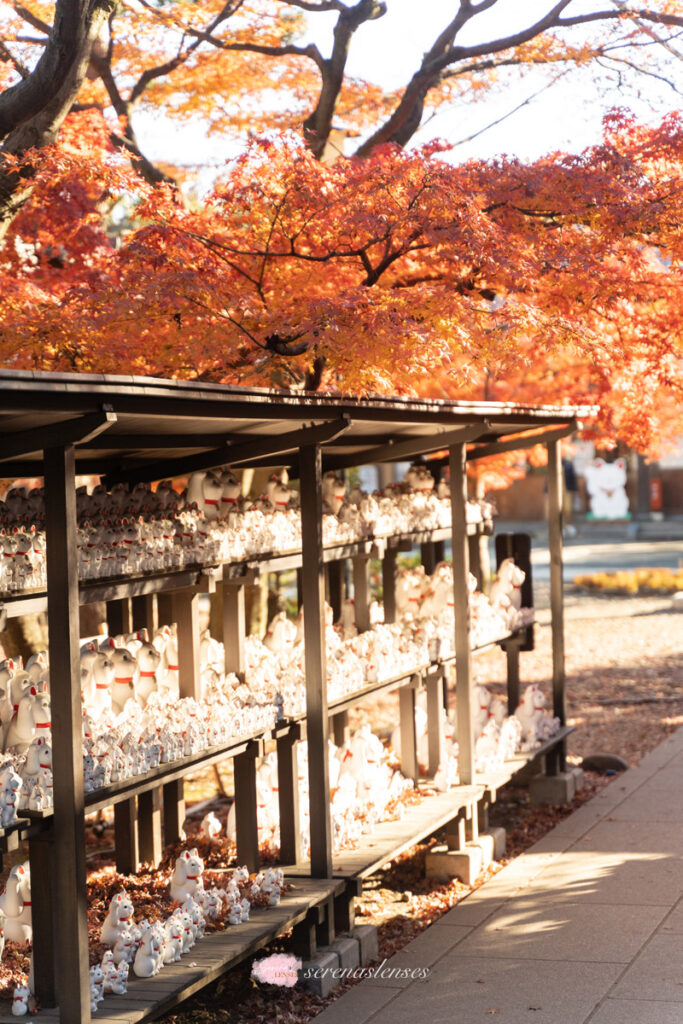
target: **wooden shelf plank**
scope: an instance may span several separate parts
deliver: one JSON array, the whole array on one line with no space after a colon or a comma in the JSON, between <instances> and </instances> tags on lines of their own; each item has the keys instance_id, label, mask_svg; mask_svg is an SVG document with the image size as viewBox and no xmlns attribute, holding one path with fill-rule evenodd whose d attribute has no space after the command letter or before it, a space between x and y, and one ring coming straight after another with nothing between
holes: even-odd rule
<instances>
[{"instance_id":1,"label":"wooden shelf plank","mask_svg":"<svg viewBox=\"0 0 683 1024\"><path fill-rule=\"evenodd\" d=\"M453 818L461 808L476 804L486 790L484 785L476 785L472 787L456 787L445 793L424 797L419 805L408 806L401 820L384 822L375 826L372 832L362 837L357 848L339 852L333 856L333 875L340 878L365 878L383 865L436 831ZM284 869L287 874L306 876L307 864L288 866Z\"/></svg>"}]
</instances>

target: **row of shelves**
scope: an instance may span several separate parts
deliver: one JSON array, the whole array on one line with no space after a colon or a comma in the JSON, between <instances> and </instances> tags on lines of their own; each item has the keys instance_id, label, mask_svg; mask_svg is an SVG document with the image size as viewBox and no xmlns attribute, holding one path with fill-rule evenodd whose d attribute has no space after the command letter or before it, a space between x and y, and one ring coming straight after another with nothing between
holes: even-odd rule
<instances>
[{"instance_id":1,"label":"row of shelves","mask_svg":"<svg viewBox=\"0 0 683 1024\"><path fill-rule=\"evenodd\" d=\"M303 712L299 715L281 720L272 730L262 730L236 739L227 744L209 748L151 769L143 775L136 775L85 794L84 801L87 812L91 813L149 791L167 783L184 778L189 773L226 759L239 756L251 745L261 745L266 741L283 737L294 727L305 727L307 715ZM367 702L381 694L410 686L417 688L429 677L439 676L446 666L455 662L454 655L412 667L396 675L368 685L364 688L330 702L327 709L330 716L340 715L351 708ZM19 832L26 828L26 820L39 821L52 818L53 809L33 810L25 808L17 812L20 820L4 829L0 828L0 840L14 832ZM473 653L485 651L496 645L524 640L526 628L474 648Z\"/></svg>"},{"instance_id":2,"label":"row of shelves","mask_svg":"<svg viewBox=\"0 0 683 1024\"><path fill-rule=\"evenodd\" d=\"M99 602L107 602L184 589L211 592L219 581L234 582L246 581L257 572L280 572L302 568L302 551L279 553L271 552L235 562L198 565L181 569L172 569L162 572L113 577L80 582L79 587L79 603L83 605ZM381 558L389 551L405 550L417 545L443 542L450 538L450 528L439 528L434 530L369 539L323 548L323 559L326 564L350 558ZM11 618L29 614L38 614L47 610L47 590L32 590L15 594L11 593L0 594L1 612ZM468 536L491 535L493 528L492 521L468 524Z\"/></svg>"}]
</instances>

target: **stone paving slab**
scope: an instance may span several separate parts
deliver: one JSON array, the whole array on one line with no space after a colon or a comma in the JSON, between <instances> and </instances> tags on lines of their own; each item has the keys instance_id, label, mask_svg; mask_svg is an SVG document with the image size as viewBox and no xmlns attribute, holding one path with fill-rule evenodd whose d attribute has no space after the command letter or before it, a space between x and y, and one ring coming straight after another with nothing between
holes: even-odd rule
<instances>
[{"instance_id":1,"label":"stone paving slab","mask_svg":"<svg viewBox=\"0 0 683 1024\"><path fill-rule=\"evenodd\" d=\"M490 1021L503 1024L582 1024L588 1012L603 997L622 969L619 965L546 961L527 962L509 958L468 958L462 957L442 962L425 983L409 987L370 1020L398 1024L469 1024ZM327 1024L321 1017L320 1024Z\"/></svg>"},{"instance_id":2,"label":"stone paving slab","mask_svg":"<svg viewBox=\"0 0 683 1024\"><path fill-rule=\"evenodd\" d=\"M387 963L430 969L426 979L392 984L370 978L345 994L315 1020L325 1024L471 1024L490 1019L503 1024L683 1024L683 798L683 729L678 730L634 768L617 777L609 786L429 928Z\"/></svg>"},{"instance_id":3,"label":"stone paving slab","mask_svg":"<svg viewBox=\"0 0 683 1024\"><path fill-rule=\"evenodd\" d=\"M379 983L364 982L353 987L341 998L336 1000L315 1017L316 1024L362 1024L393 1000L397 994L397 988L383 986Z\"/></svg>"},{"instance_id":4,"label":"stone paving slab","mask_svg":"<svg viewBox=\"0 0 683 1024\"><path fill-rule=\"evenodd\" d=\"M655 935L623 975L611 994L616 998L660 1000L679 1003L681 1021L683 1021L683 934L670 932Z\"/></svg>"},{"instance_id":5,"label":"stone paving slab","mask_svg":"<svg viewBox=\"0 0 683 1024\"><path fill-rule=\"evenodd\" d=\"M680 841L681 830L679 825L650 822L645 830L639 823L606 821L599 824L572 849L541 872L530 883L527 893L554 901L581 899L585 902L623 904L625 890L631 905L658 905L672 907L683 890L683 858L671 854Z\"/></svg>"},{"instance_id":6,"label":"stone paving slab","mask_svg":"<svg viewBox=\"0 0 683 1024\"><path fill-rule=\"evenodd\" d=\"M608 998L599 1008L594 1016L590 1020L590 1024L680 1024L683 1019L681 1012L681 1004L661 1001L627 1000Z\"/></svg>"},{"instance_id":7,"label":"stone paving slab","mask_svg":"<svg viewBox=\"0 0 683 1024\"><path fill-rule=\"evenodd\" d=\"M515 898L459 944L458 956L495 957L509 956L535 960L565 960L628 964L666 916L668 908L660 907L597 905L583 902L561 903L554 907L547 902L540 903L532 896Z\"/></svg>"}]
</instances>

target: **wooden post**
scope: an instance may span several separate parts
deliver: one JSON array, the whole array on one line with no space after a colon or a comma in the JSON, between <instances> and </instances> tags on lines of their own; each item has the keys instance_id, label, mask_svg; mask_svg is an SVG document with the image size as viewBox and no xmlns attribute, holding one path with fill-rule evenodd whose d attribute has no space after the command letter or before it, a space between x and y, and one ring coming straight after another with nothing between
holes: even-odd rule
<instances>
[{"instance_id":1,"label":"wooden post","mask_svg":"<svg viewBox=\"0 0 683 1024\"><path fill-rule=\"evenodd\" d=\"M191 591L176 591L173 595L173 618L177 625L178 656L179 662L179 688L181 697L191 697L197 700L201 700L200 673L199 608L199 595Z\"/></svg>"},{"instance_id":2,"label":"wooden post","mask_svg":"<svg viewBox=\"0 0 683 1024\"><path fill-rule=\"evenodd\" d=\"M419 768L417 756L417 748L415 724L415 690L412 684L405 686L399 690L399 703L401 750L401 771L406 777L417 781L419 777Z\"/></svg>"},{"instance_id":3,"label":"wooden post","mask_svg":"<svg viewBox=\"0 0 683 1024\"><path fill-rule=\"evenodd\" d=\"M396 603L395 594L397 550L388 547L382 560L383 605L384 607L384 617L385 623L394 623L396 619Z\"/></svg>"},{"instance_id":4,"label":"wooden post","mask_svg":"<svg viewBox=\"0 0 683 1024\"><path fill-rule=\"evenodd\" d=\"M237 860L239 865L246 865L250 872L258 871L259 862L257 806L256 773L256 758L258 751L258 744L252 741L244 752L234 757L234 781L235 795Z\"/></svg>"},{"instance_id":5,"label":"wooden post","mask_svg":"<svg viewBox=\"0 0 683 1024\"><path fill-rule=\"evenodd\" d=\"M354 594L354 612L356 625L359 632L367 631L370 627L369 607L370 603L369 570L369 559L365 556L357 556L352 558Z\"/></svg>"},{"instance_id":6,"label":"wooden post","mask_svg":"<svg viewBox=\"0 0 683 1024\"><path fill-rule=\"evenodd\" d=\"M166 844L174 843L180 838L183 828L185 817L184 784L184 780L180 778L163 784L163 806L164 840Z\"/></svg>"},{"instance_id":7,"label":"wooden post","mask_svg":"<svg viewBox=\"0 0 683 1024\"><path fill-rule=\"evenodd\" d=\"M135 797L131 797L115 804L114 811L115 841L115 852L116 870L121 874L132 874L138 870L140 860L137 821L137 805Z\"/></svg>"},{"instance_id":8,"label":"wooden post","mask_svg":"<svg viewBox=\"0 0 683 1024\"><path fill-rule=\"evenodd\" d=\"M328 718L326 651L325 633L322 523L321 456L319 445L301 447L299 457L301 488L302 551L302 589L303 595L308 753L309 770L311 876L321 878L330 878L332 871L332 844L329 783L328 744L329 725Z\"/></svg>"},{"instance_id":9,"label":"wooden post","mask_svg":"<svg viewBox=\"0 0 683 1024\"><path fill-rule=\"evenodd\" d=\"M140 793L138 797L138 819L139 853L140 861L151 863L156 867L160 863L162 854L161 816L161 786Z\"/></svg>"},{"instance_id":10,"label":"wooden post","mask_svg":"<svg viewBox=\"0 0 683 1024\"><path fill-rule=\"evenodd\" d=\"M449 454L451 490L453 571L454 589L455 642L456 668L456 698L458 722L459 766L460 784L472 786L475 782L473 726L471 700L472 669L471 664L469 590L469 545L467 533L466 510L467 500L466 447L463 442L450 447Z\"/></svg>"},{"instance_id":11,"label":"wooden post","mask_svg":"<svg viewBox=\"0 0 683 1024\"><path fill-rule=\"evenodd\" d=\"M283 864L298 864L302 859L300 824L298 755L297 744L300 734L299 726L293 726L286 734L277 738L278 794L280 825L280 859Z\"/></svg>"},{"instance_id":12,"label":"wooden post","mask_svg":"<svg viewBox=\"0 0 683 1024\"><path fill-rule=\"evenodd\" d=\"M563 564L562 539L562 502L563 472L558 441L547 443L548 455L548 513L550 572L550 591L553 677L553 712L563 726L566 721L564 653Z\"/></svg>"},{"instance_id":13,"label":"wooden post","mask_svg":"<svg viewBox=\"0 0 683 1024\"><path fill-rule=\"evenodd\" d=\"M225 651L225 674L233 673L237 675L240 681L244 681L245 673L245 662L244 643L246 634L245 589L243 584L224 583L222 590L222 639Z\"/></svg>"},{"instance_id":14,"label":"wooden post","mask_svg":"<svg viewBox=\"0 0 683 1024\"><path fill-rule=\"evenodd\" d=\"M174 621L173 596L171 591L157 594L157 610L158 624L161 626L171 626Z\"/></svg>"},{"instance_id":15,"label":"wooden post","mask_svg":"<svg viewBox=\"0 0 683 1024\"><path fill-rule=\"evenodd\" d=\"M48 511L46 526L49 646L51 653L51 702L54 810L53 879L55 934L59 923L59 935L54 947L56 985L61 1021L90 1022L90 995L84 819L84 799L80 657L75 461L73 446L45 449L44 458L45 506Z\"/></svg>"},{"instance_id":16,"label":"wooden post","mask_svg":"<svg viewBox=\"0 0 683 1024\"><path fill-rule=\"evenodd\" d=\"M337 560L327 563L326 567L329 595L328 599L333 611L333 621L336 622L340 621L344 597L344 564L343 560Z\"/></svg>"},{"instance_id":17,"label":"wooden post","mask_svg":"<svg viewBox=\"0 0 683 1024\"><path fill-rule=\"evenodd\" d=\"M35 992L36 998L42 1007L54 1007L56 1003L55 960L55 945L59 940L54 921L53 856L54 828L51 820L45 830L30 839L29 852L31 875L31 890L33 937L32 950Z\"/></svg>"},{"instance_id":18,"label":"wooden post","mask_svg":"<svg viewBox=\"0 0 683 1024\"><path fill-rule=\"evenodd\" d=\"M520 688L519 658L520 648L518 642L514 639L508 643L504 644L504 649L506 654L507 676L508 715L513 714L519 704Z\"/></svg>"},{"instance_id":19,"label":"wooden post","mask_svg":"<svg viewBox=\"0 0 683 1024\"><path fill-rule=\"evenodd\" d=\"M512 558L517 566L525 572L525 578L521 588L521 606L529 608L534 607L533 588L533 579L531 557L531 536L526 533L505 533L496 535L495 542L496 564L498 569L505 558ZM519 651L529 651L534 649L534 627L531 623L525 630L525 638L519 645Z\"/></svg>"},{"instance_id":20,"label":"wooden post","mask_svg":"<svg viewBox=\"0 0 683 1024\"><path fill-rule=\"evenodd\" d=\"M131 603L130 598L123 598L121 599L107 602L106 606L107 614L107 622L108 632L110 636L115 636L121 634L127 634L133 631L133 620L131 610Z\"/></svg>"},{"instance_id":21,"label":"wooden post","mask_svg":"<svg viewBox=\"0 0 683 1024\"><path fill-rule=\"evenodd\" d=\"M444 701L443 672L440 670L428 676L426 682L427 704L428 740L429 763L428 768L429 774L433 776L437 771L444 757L444 732L442 724Z\"/></svg>"},{"instance_id":22,"label":"wooden post","mask_svg":"<svg viewBox=\"0 0 683 1024\"><path fill-rule=\"evenodd\" d=\"M149 631L150 639L152 638L159 624L158 619L156 599L156 595L150 594L137 596L132 598L132 625L134 632L145 628Z\"/></svg>"},{"instance_id":23,"label":"wooden post","mask_svg":"<svg viewBox=\"0 0 683 1024\"><path fill-rule=\"evenodd\" d=\"M436 567L435 546L433 541L428 541L420 544L421 558L421 563L426 573L429 575L433 574Z\"/></svg>"},{"instance_id":24,"label":"wooden post","mask_svg":"<svg viewBox=\"0 0 683 1024\"><path fill-rule=\"evenodd\" d=\"M333 740L336 746L341 747L348 745L350 738L349 711L345 710L331 716L330 719Z\"/></svg>"},{"instance_id":25,"label":"wooden post","mask_svg":"<svg viewBox=\"0 0 683 1024\"><path fill-rule=\"evenodd\" d=\"M480 535L476 534L468 537L469 555L469 571L476 577L479 590L483 589L483 577L481 561L481 540Z\"/></svg>"}]
</instances>

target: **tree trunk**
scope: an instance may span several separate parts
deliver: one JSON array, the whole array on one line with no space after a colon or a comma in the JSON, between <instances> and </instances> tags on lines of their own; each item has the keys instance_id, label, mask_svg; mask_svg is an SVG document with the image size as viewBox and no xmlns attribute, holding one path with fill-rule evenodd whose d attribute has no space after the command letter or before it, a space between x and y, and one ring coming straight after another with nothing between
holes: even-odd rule
<instances>
[{"instance_id":1,"label":"tree trunk","mask_svg":"<svg viewBox=\"0 0 683 1024\"><path fill-rule=\"evenodd\" d=\"M77 95L88 68L91 49L118 0L57 0L52 31L39 61L31 74L0 95L0 137L3 141L0 151L0 239L4 236L12 220L32 193L31 178L34 172L30 161L19 170L5 162L2 155L21 157L33 148L39 149L53 142L62 123Z\"/></svg>"}]
</instances>

